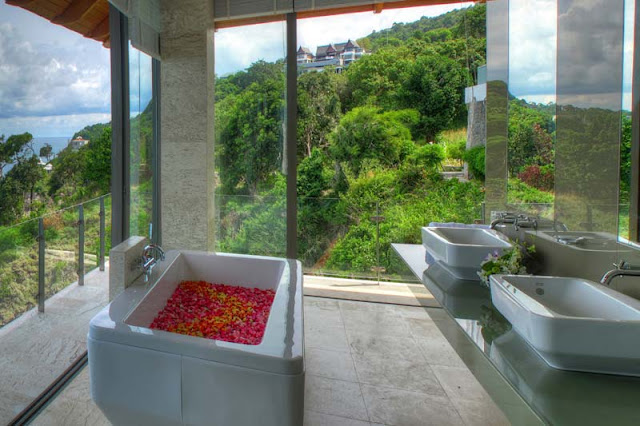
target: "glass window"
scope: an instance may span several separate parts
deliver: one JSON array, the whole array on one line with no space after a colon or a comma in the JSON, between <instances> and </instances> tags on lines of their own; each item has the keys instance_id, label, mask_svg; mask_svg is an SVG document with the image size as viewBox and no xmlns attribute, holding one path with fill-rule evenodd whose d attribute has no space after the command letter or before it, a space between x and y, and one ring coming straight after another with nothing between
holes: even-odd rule
<instances>
[{"instance_id":1,"label":"glass window","mask_svg":"<svg viewBox=\"0 0 640 426\"><path fill-rule=\"evenodd\" d=\"M218 30L215 34L216 103L215 107L216 199L217 228L216 249L220 251L259 255L286 256L286 160L284 147L285 143L285 88L286 22L280 22L244 26Z\"/></svg>"},{"instance_id":2,"label":"glass window","mask_svg":"<svg viewBox=\"0 0 640 426\"><path fill-rule=\"evenodd\" d=\"M153 101L152 58L129 44L129 74L130 132L130 235L149 236L149 227L152 222L153 176L152 167L153 138Z\"/></svg>"}]
</instances>

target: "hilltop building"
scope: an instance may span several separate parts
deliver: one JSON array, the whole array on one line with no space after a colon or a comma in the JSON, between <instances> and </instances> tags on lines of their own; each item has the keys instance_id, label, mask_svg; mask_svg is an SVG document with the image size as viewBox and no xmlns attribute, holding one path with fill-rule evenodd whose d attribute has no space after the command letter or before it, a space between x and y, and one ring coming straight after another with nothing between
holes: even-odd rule
<instances>
[{"instance_id":1,"label":"hilltop building","mask_svg":"<svg viewBox=\"0 0 640 426\"><path fill-rule=\"evenodd\" d=\"M356 41L349 39L347 42L318 46L315 55L306 47L300 46L297 52L297 60L299 72L323 71L326 66L333 66L338 73L355 61L367 53Z\"/></svg>"},{"instance_id":2,"label":"hilltop building","mask_svg":"<svg viewBox=\"0 0 640 426\"><path fill-rule=\"evenodd\" d=\"M68 147L73 150L76 151L80 149L82 147L88 144L90 141L85 139L81 136L79 136L69 142Z\"/></svg>"}]
</instances>

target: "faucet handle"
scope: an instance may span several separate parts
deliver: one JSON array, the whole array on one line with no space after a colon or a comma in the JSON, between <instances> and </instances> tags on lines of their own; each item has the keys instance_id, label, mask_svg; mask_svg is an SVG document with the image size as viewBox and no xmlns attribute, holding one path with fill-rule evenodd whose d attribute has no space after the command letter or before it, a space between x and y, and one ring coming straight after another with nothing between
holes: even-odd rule
<instances>
[{"instance_id":1,"label":"faucet handle","mask_svg":"<svg viewBox=\"0 0 640 426\"><path fill-rule=\"evenodd\" d=\"M613 262L613 266L617 269L622 270L629 269L629 265L628 264L624 259L620 259L617 264Z\"/></svg>"}]
</instances>

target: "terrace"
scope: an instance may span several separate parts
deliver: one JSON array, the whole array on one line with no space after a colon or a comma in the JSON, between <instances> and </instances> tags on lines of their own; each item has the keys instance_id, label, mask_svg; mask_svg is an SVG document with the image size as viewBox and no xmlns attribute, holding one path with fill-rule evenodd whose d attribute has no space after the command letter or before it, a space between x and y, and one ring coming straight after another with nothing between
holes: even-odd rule
<instances>
[{"instance_id":1,"label":"terrace","mask_svg":"<svg viewBox=\"0 0 640 426\"><path fill-rule=\"evenodd\" d=\"M637 424L640 378L561 370L549 366L494 305L490 289L475 278L479 265L464 277L421 244L420 228L430 223L485 224L502 219L496 229L510 238L536 245L539 256L532 272L540 275L571 276L598 281L614 260L638 261L640 138L635 38L632 30L640 11L636 1L615 0L618 8L605 8L600 2L537 0L527 6L508 0L487 1L480 31L474 28L474 14L485 6L465 9L458 27L427 31L411 41L415 50L424 43L446 43L447 61L417 54L411 60L392 56L398 40L386 33L369 40L374 50L341 74L319 73L298 74L296 55L306 20L335 18L348 13L382 16L388 11L461 2L450 0L371 2L302 2L155 1L5 0L104 44L110 49L112 86L111 195L0 230L0 262L23 261L28 275L13 279L11 290L0 293L4 325L0 329L0 423L57 425L112 424L98 405L87 354L88 322L106 306L133 297L128 312L161 284L179 251L215 252L299 259L304 277L304 425L531 425ZM225 69L233 38L272 42L244 69ZM138 265L147 243L161 244L171 258L150 272L147 284ZM531 71L522 63L536 44L548 46L553 59L549 68ZM462 151L482 156L455 154L456 142L447 139L461 113L467 117ZM454 92L451 117L425 101L437 85L439 96ZM634 278L620 278L611 288L637 298L640 294ZM403 77L373 95L366 90L385 72ZM454 180L442 180L443 162L458 165L465 159L465 173ZM549 93L536 93L531 82L550 74L554 83ZM602 42L576 47L576 40L591 40L593 28L602 28ZM388 138L376 145L377 133L357 134L371 122ZM446 131L429 127L437 119L447 122ZM350 99L336 89L351 84ZM589 80L574 70L576 66L591 72ZM532 24L530 14L548 13ZM556 33L548 35L550 16ZM169 369L156 368L163 379ZM459 71L436 76L443 69Z\"/></svg>"}]
</instances>

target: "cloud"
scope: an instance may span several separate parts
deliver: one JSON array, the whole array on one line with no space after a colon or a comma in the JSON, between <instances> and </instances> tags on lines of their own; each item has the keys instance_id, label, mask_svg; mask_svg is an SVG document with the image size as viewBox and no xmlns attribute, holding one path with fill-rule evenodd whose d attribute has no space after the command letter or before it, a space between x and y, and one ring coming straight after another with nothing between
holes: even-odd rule
<instances>
[{"instance_id":1,"label":"cloud","mask_svg":"<svg viewBox=\"0 0 640 426\"><path fill-rule=\"evenodd\" d=\"M509 3L509 90L515 96L533 101L545 100L550 101L555 101L556 82L555 78L556 68L556 48L557 0L527 0Z\"/></svg>"},{"instance_id":2,"label":"cloud","mask_svg":"<svg viewBox=\"0 0 640 426\"><path fill-rule=\"evenodd\" d=\"M20 9L0 4L0 133L9 134L22 123L28 122L37 125L38 121L33 117L40 117L42 123L54 116L76 117L110 113L110 76L109 53L100 43L90 40ZM45 129L43 136L54 136ZM24 129L36 134L34 129ZM64 137L79 129L75 129Z\"/></svg>"},{"instance_id":3,"label":"cloud","mask_svg":"<svg viewBox=\"0 0 640 426\"><path fill-rule=\"evenodd\" d=\"M423 16L437 16L452 10L472 6L472 2L462 2L458 4L385 10L379 14L369 12L302 19L298 20L298 44L308 47L314 52L318 45L340 42L363 37L373 32L391 27L395 23L418 21ZM217 30L215 34L216 75L226 75L246 68L258 60L272 61L286 57L286 26L284 22L270 23Z\"/></svg>"},{"instance_id":4,"label":"cloud","mask_svg":"<svg viewBox=\"0 0 640 426\"><path fill-rule=\"evenodd\" d=\"M80 114L26 117L0 118L0 133L6 136L28 132L37 137L70 137L76 132L88 125L99 123L106 123L111 121L111 117L110 113L96 113L92 114Z\"/></svg>"}]
</instances>

